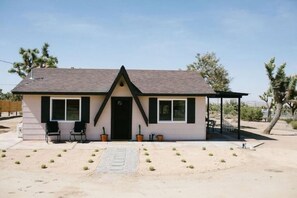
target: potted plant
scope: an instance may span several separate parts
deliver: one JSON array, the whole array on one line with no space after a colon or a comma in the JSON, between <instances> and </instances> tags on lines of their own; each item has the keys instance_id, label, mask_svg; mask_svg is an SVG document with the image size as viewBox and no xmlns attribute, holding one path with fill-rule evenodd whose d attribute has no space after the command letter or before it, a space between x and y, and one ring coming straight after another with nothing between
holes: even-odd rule
<instances>
[{"instance_id":1,"label":"potted plant","mask_svg":"<svg viewBox=\"0 0 297 198\"><path fill-rule=\"evenodd\" d=\"M137 135L136 134L136 139L138 142L142 142L143 140L143 134L141 134L141 125L139 125L139 131Z\"/></svg>"},{"instance_id":2,"label":"potted plant","mask_svg":"<svg viewBox=\"0 0 297 198\"><path fill-rule=\"evenodd\" d=\"M104 133L100 135L101 141L106 142L108 139L108 134L105 133L105 127L102 127L103 132Z\"/></svg>"},{"instance_id":3,"label":"potted plant","mask_svg":"<svg viewBox=\"0 0 297 198\"><path fill-rule=\"evenodd\" d=\"M163 135L159 135L161 134L157 135L156 134L157 141L163 141Z\"/></svg>"}]
</instances>

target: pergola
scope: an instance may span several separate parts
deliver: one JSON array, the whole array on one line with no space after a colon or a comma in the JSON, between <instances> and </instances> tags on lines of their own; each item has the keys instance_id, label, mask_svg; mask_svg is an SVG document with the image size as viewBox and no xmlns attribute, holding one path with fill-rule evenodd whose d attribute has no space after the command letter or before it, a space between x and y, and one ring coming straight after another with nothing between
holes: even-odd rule
<instances>
[{"instance_id":1,"label":"pergola","mask_svg":"<svg viewBox=\"0 0 297 198\"><path fill-rule=\"evenodd\" d=\"M238 107L237 112L238 116L237 129L237 138L240 139L240 118L241 104L241 100L242 96L247 96L248 94L249 93L231 92L216 91L216 94L211 95L207 96L207 131L209 131L209 99L212 98L220 98L220 132L222 135L223 129L223 99L226 98L237 98L238 100Z\"/></svg>"}]
</instances>

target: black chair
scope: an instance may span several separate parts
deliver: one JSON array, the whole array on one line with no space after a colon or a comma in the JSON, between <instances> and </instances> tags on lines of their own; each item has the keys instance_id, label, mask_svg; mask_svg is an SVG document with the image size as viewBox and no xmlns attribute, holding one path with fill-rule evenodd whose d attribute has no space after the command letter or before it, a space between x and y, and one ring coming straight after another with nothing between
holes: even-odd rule
<instances>
[{"instance_id":1,"label":"black chair","mask_svg":"<svg viewBox=\"0 0 297 198\"><path fill-rule=\"evenodd\" d=\"M57 141L60 142L60 140L61 132L59 128L58 123L57 121L48 121L46 124L46 132L45 137L47 144L48 142L48 136L57 136Z\"/></svg>"},{"instance_id":2,"label":"black chair","mask_svg":"<svg viewBox=\"0 0 297 198\"><path fill-rule=\"evenodd\" d=\"M85 139L84 141L87 141L86 132L85 134L86 130L86 123L82 121L80 122L76 121L74 124L74 126L73 130L70 131L70 141L72 141L72 138L71 138L73 135L75 142L76 140L76 136L81 136L81 143L83 140L83 135Z\"/></svg>"},{"instance_id":3,"label":"black chair","mask_svg":"<svg viewBox=\"0 0 297 198\"><path fill-rule=\"evenodd\" d=\"M212 131L214 132L214 128L216 124L216 121L214 120L210 120L212 119L205 118L206 121L208 126L212 127Z\"/></svg>"}]
</instances>

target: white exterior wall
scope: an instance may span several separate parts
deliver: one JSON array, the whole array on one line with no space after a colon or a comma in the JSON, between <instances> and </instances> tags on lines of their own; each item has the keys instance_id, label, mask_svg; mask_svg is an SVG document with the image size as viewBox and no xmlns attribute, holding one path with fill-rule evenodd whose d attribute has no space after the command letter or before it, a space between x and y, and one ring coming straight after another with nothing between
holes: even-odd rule
<instances>
[{"instance_id":1,"label":"white exterior wall","mask_svg":"<svg viewBox=\"0 0 297 198\"><path fill-rule=\"evenodd\" d=\"M45 138L45 123L41 123L41 96L48 96L46 95L24 95L22 104L23 108L23 127L22 131L24 140L41 140ZM99 133L99 124L94 128L94 118L105 97L106 96L90 96L90 123L87 124L87 138L90 140L98 140L100 136L99 136L102 130ZM74 121L59 121L59 127L61 131L61 140L69 140L69 132L73 129L74 125ZM54 98L79 98L82 96L75 95L67 96L59 95L55 95ZM48 138L56 139L56 137L50 137ZM101 120L104 121L104 119Z\"/></svg>"},{"instance_id":2,"label":"white exterior wall","mask_svg":"<svg viewBox=\"0 0 297 198\"><path fill-rule=\"evenodd\" d=\"M146 126L140 111L134 100L132 104L132 140L135 140L138 133L138 125L140 124L142 128L142 132L145 140L148 140L150 134L163 134L165 140L206 140L206 133L205 116L206 106L205 97L195 97L195 110L196 114L195 119L195 123L191 124L183 123L166 123L150 124ZM43 140L45 133L45 124L41 122L41 95L24 95L23 100L23 136L24 140L36 139ZM99 140L102 132L102 127L104 126L107 134L111 137L110 133L111 129L111 98L107 103L96 126L94 126L94 118L100 107L105 97L106 96L90 96L90 122L87 126L87 130L86 132L88 140ZM68 140L70 130L74 127L74 122L68 121L59 121L59 125L61 132L61 139ZM122 88L118 84L111 97L132 97L126 82ZM145 96L138 97L148 118L149 111L149 97ZM160 99L187 99L187 97L156 97ZM53 97L71 98L80 97L82 96L55 96Z\"/></svg>"},{"instance_id":3,"label":"white exterior wall","mask_svg":"<svg viewBox=\"0 0 297 198\"><path fill-rule=\"evenodd\" d=\"M147 128L139 111L134 113L134 111L132 124L133 132L132 131L134 140L138 130L138 124L141 124L142 128L142 134L144 135L144 139L149 139L149 135L153 133L156 135L160 134L164 135L165 140L206 140L206 133L205 116L206 108L205 97L195 97L195 123L187 124L189 123L165 123L149 124ZM146 114L147 116L149 112L149 97L140 97L140 100ZM165 96L167 97L161 96L163 97L156 97L159 99L187 99L187 97L173 97Z\"/></svg>"},{"instance_id":4,"label":"white exterior wall","mask_svg":"<svg viewBox=\"0 0 297 198\"><path fill-rule=\"evenodd\" d=\"M41 124L41 97L37 95L23 95L22 107L23 115L23 126L22 130L23 134L23 139L25 140L44 139L45 135L44 126L44 124Z\"/></svg>"}]
</instances>

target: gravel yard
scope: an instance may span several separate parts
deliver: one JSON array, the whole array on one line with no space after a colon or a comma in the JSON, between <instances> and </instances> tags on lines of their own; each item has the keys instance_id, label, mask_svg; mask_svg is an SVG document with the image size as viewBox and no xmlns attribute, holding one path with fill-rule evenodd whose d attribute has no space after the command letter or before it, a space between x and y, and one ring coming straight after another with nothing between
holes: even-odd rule
<instances>
[{"instance_id":1,"label":"gravel yard","mask_svg":"<svg viewBox=\"0 0 297 198\"><path fill-rule=\"evenodd\" d=\"M253 149L240 149L241 142L231 141L165 142L110 142L106 143L98 142L92 142L84 144L74 142L57 144L51 143L47 144L43 141L31 141L15 142L9 146L5 141L6 137L15 135L15 125L20 122L21 117L8 120L1 120L0 125L8 128L9 132L5 132L0 135L0 155L0 188L2 196L7 197L96 197L100 196L115 197L179 197L183 196L190 197L243 197L297 197L297 134L282 122L278 123L273 135L269 135L267 139L259 140L251 138L245 141L251 145L256 142L261 142L261 145ZM103 173L96 171L104 152L109 148L133 148L139 151L137 155L138 165L135 171L127 173ZM267 123L259 123L243 122L244 130L262 136L261 132Z\"/></svg>"}]
</instances>

